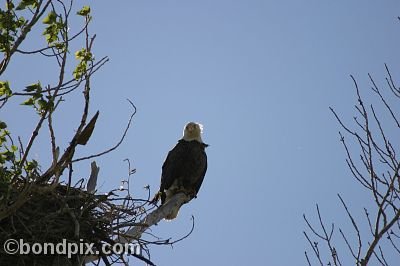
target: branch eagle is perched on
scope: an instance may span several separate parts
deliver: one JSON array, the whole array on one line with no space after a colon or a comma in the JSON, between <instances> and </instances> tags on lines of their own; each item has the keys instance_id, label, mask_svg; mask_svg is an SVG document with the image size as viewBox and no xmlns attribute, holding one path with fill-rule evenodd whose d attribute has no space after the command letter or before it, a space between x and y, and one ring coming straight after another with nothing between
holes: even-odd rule
<instances>
[{"instance_id":1,"label":"branch eagle is perched on","mask_svg":"<svg viewBox=\"0 0 400 266\"><path fill-rule=\"evenodd\" d=\"M207 156L204 149L209 145L203 143L201 136L203 127L200 123L190 122L185 125L183 132L183 136L172 150L168 154L162 168L161 182L159 192L154 196L153 203L156 203L161 197L161 206L175 195L182 192L189 196L191 200L196 197L204 178L207 168ZM165 218L167 220L171 220L177 217L177 215L181 206L179 206L170 212Z\"/></svg>"}]
</instances>

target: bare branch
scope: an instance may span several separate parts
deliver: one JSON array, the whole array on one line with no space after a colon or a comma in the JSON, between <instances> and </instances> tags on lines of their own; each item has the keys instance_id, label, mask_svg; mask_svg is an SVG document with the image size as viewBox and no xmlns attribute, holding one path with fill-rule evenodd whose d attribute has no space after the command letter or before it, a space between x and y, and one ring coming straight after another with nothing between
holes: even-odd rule
<instances>
[{"instance_id":1,"label":"bare branch","mask_svg":"<svg viewBox=\"0 0 400 266\"><path fill-rule=\"evenodd\" d=\"M111 152L120 146L124 139L129 129L133 118L137 111L136 106L128 99L127 99L131 105L134 109L134 110L131 115L127 125L118 143L112 147L104 151L97 154L92 155L75 159L72 162L74 163L79 161L86 160L101 156L110 152Z\"/></svg>"}]
</instances>

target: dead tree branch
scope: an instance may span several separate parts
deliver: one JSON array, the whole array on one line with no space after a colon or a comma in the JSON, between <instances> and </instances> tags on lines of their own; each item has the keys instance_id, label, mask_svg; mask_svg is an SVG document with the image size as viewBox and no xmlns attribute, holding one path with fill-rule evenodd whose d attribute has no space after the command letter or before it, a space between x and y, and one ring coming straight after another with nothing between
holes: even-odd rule
<instances>
[{"instance_id":1,"label":"dead tree branch","mask_svg":"<svg viewBox=\"0 0 400 266\"><path fill-rule=\"evenodd\" d=\"M388 240L397 252L399 243L398 239L390 237L399 233L400 209L400 174L400 164L396 151L398 147L397 135L387 129L386 120L382 118L384 114L393 122L395 127L399 129L400 125L397 112L394 107L400 98L400 91L396 85L387 65L384 65L388 75L386 82L389 89L387 93L382 91L370 74L368 76L371 83L372 96L377 96L378 103L370 104L362 97L361 91L355 78L351 76L356 91L357 101L355 107L357 115L353 117L354 129L344 122L333 108L329 108L339 124L349 138L349 140L339 131L340 139L345 151L347 165L353 177L371 197L374 206L368 208L361 206L365 214L365 222L368 226L370 232L363 232L360 228L363 221L355 221L354 212L350 210L342 197L338 196L355 232L356 242L352 240L343 230L339 228L341 236L351 255L359 266L365 266L373 260L382 265L388 265L388 258L379 244L387 239L383 236L388 236ZM331 245L334 223L331 227L332 231L328 234L317 206L317 214L322 232L317 232L304 216L306 222L313 235L327 244L330 253L335 248ZM322 261L320 253L314 246L313 250L318 262ZM333 265L339 265L335 258L331 255ZM307 242L312 243L311 238L307 235ZM310 257L306 256L307 261L311 266ZM356 147L358 151L358 156L354 156L355 152ZM392 97L387 96L388 92Z\"/></svg>"}]
</instances>

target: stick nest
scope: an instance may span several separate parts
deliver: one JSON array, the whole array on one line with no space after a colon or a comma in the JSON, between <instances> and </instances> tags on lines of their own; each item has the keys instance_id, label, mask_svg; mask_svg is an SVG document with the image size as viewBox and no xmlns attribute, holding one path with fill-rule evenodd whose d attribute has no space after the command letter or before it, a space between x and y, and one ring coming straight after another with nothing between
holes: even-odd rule
<instances>
[{"instance_id":1,"label":"stick nest","mask_svg":"<svg viewBox=\"0 0 400 266\"><path fill-rule=\"evenodd\" d=\"M32 244L37 243L62 243L64 238L67 243L94 243L97 247L104 241L113 243L111 236L113 216L113 204L110 203L108 195L96 195L85 191L80 188L75 188L61 184L54 185L50 184L39 185L22 182L9 187L8 194L0 195L0 215L3 214L0 221L0 238L2 244L9 239L22 240L26 243ZM72 265L80 258L74 257L68 261L66 254L60 255L35 255L31 253L24 255L8 255L2 247L0 253L0 265ZM16 206L11 210L6 208L11 205Z\"/></svg>"}]
</instances>

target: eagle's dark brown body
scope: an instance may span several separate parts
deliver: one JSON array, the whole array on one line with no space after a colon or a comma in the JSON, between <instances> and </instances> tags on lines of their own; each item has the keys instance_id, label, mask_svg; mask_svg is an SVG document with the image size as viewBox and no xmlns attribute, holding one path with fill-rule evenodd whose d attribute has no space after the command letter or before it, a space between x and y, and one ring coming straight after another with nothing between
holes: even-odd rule
<instances>
[{"instance_id":1,"label":"eagle's dark brown body","mask_svg":"<svg viewBox=\"0 0 400 266\"><path fill-rule=\"evenodd\" d=\"M169 198L179 192L183 192L192 198L196 196L201 186L207 169L207 156L204 149L209 145L196 141L197 140L187 141L181 139L173 149L169 152L165 161L162 167L162 172L160 189L161 197L161 204L165 203Z\"/></svg>"}]
</instances>

